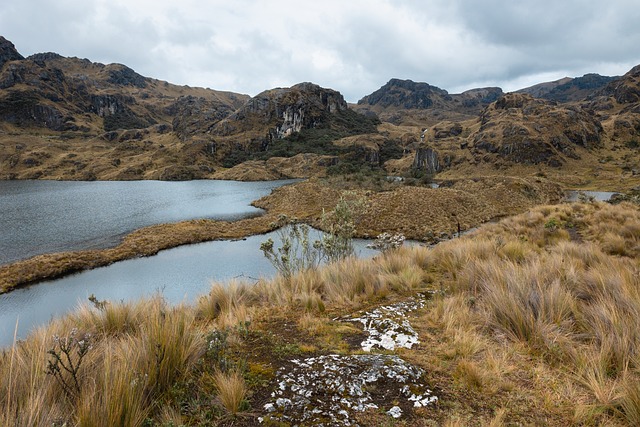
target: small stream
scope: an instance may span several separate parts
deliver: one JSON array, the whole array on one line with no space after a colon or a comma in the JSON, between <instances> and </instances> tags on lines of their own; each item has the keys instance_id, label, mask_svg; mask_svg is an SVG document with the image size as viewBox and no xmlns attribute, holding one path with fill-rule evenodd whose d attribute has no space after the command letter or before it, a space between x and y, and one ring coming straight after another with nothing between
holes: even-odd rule
<instances>
[{"instance_id":1,"label":"small stream","mask_svg":"<svg viewBox=\"0 0 640 427\"><path fill-rule=\"evenodd\" d=\"M614 194L618 194L617 192L595 191L580 191L572 190L567 192L566 201L571 202L575 202L579 200L581 193L588 197L593 197L595 201L609 201Z\"/></svg>"}]
</instances>

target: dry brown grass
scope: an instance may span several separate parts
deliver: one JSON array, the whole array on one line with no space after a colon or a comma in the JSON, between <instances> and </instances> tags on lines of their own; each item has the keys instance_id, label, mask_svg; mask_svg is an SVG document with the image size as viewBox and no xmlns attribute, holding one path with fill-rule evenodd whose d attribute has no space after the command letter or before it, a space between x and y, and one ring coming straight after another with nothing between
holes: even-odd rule
<instances>
[{"instance_id":1,"label":"dry brown grass","mask_svg":"<svg viewBox=\"0 0 640 427\"><path fill-rule=\"evenodd\" d=\"M230 415L235 415L242 410L248 390L244 379L241 373L236 371L226 372L215 372L214 379L215 387L217 391L217 397L223 406Z\"/></svg>"},{"instance_id":2,"label":"dry brown grass","mask_svg":"<svg viewBox=\"0 0 640 427\"><path fill-rule=\"evenodd\" d=\"M530 423L536 425L625 425L639 422L640 334L636 324L640 314L640 267L628 241L636 236L625 234L625 255L607 252L608 233L622 218L616 209L600 204L548 206L483 227L469 236L443 243L432 249L421 247L406 248L368 260L348 259L317 270L303 272L286 279L280 277L251 286L241 283L217 284L193 307L169 307L159 298L137 303L108 304L101 310L87 306L39 331L0 355L0 422L7 425L50 424L60 421L75 425L139 425L146 417L158 420L188 420L170 409L180 407L170 391L184 380L202 393L215 393L228 415L244 410L257 381L232 370L216 379L215 370L200 372L207 347L206 332L229 330L227 345L237 348L224 357L251 357L250 366L268 366L271 373L275 368L265 356L289 352L350 351L340 336L358 331L337 326L330 318L429 288L436 292L420 316L412 319L423 343L418 350L403 351L402 356L425 368L441 393L442 406L427 412L417 425L428 425L427 417L443 425ZM44 374L52 333L63 334L73 327L95 334L95 342L82 371L82 392L79 400L67 399L52 377ZM554 228L578 230L569 239L548 237L550 219L555 219ZM619 229L633 229L638 208L620 206L626 222ZM241 426L244 418L232 418Z\"/></svg>"}]
</instances>

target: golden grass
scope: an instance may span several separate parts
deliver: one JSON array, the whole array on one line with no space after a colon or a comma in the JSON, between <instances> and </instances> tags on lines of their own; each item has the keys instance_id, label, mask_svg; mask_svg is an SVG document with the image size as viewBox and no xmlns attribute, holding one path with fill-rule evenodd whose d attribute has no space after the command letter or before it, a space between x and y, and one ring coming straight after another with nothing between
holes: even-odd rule
<instances>
[{"instance_id":1,"label":"golden grass","mask_svg":"<svg viewBox=\"0 0 640 427\"><path fill-rule=\"evenodd\" d=\"M0 425L50 425L66 421L70 425L140 425L147 417L160 422L190 420L173 410L181 405L172 392L178 384L191 384L203 393L217 393L216 404L224 407L227 414L242 413L251 401L253 382L248 383L240 370L209 370L202 365L208 346L205 335L212 331L229 331L227 345L233 347L223 357L250 357L250 366L265 367L271 374L277 368L265 354L298 354L302 351L349 351L339 337L349 333L328 319L424 289L436 291L423 313L415 319L423 346L401 353L442 382L444 408L425 412L425 417L435 416L440 424L466 425L473 420L482 425L498 425L535 419L534 424L565 425L612 425L637 424L640 419L640 332L637 321L640 316L640 266L633 248L633 234L624 235L624 255L607 250L608 232L618 226L603 221L624 221L620 229L632 230L640 222L637 208L625 204L617 208L595 203L545 207L483 227L471 235L440 244L434 249L412 247L381 255L372 260L348 259L317 270L304 271L286 279L279 277L250 286L239 282L217 284L193 306L168 306L160 297L134 303L111 303L100 309L86 305L64 319L54 321L0 355ZM78 399L67 399L52 377L44 374L53 332L62 335L74 327L93 334L95 342L82 368L82 392ZM549 237L547 224L554 217L562 231L577 230L569 239ZM273 324L278 330L260 330ZM233 420L243 426L241 417Z\"/></svg>"},{"instance_id":2,"label":"golden grass","mask_svg":"<svg viewBox=\"0 0 640 427\"><path fill-rule=\"evenodd\" d=\"M236 371L226 372L219 371L215 373L214 378L215 387L217 391L217 397L223 406L230 415L235 415L243 409L243 405L248 391L244 378L241 373Z\"/></svg>"}]
</instances>

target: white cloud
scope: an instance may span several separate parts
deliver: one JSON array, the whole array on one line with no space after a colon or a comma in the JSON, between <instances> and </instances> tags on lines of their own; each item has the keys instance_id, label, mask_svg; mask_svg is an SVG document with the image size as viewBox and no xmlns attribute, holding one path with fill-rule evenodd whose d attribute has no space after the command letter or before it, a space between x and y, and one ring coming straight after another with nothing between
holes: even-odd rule
<instances>
[{"instance_id":1,"label":"white cloud","mask_svg":"<svg viewBox=\"0 0 640 427\"><path fill-rule=\"evenodd\" d=\"M4 5L0 12L0 31L25 55L45 51L55 51L64 55L85 57L94 61L124 63L144 75L172 82L251 94L276 86L287 86L303 81L311 81L341 91L349 101L356 101L395 77L427 82L453 92L469 89L479 84L501 86L506 90L514 90L516 84L530 85L549 77L577 76L590 72L621 74L640 62L640 26L640 10L629 0L603 3L585 0L539 0L535 1L489 0L479 2L472 0L326 0L322 2L283 0L266 1L242 0L232 2L184 0L179 3L168 0L21 0Z\"/></svg>"}]
</instances>

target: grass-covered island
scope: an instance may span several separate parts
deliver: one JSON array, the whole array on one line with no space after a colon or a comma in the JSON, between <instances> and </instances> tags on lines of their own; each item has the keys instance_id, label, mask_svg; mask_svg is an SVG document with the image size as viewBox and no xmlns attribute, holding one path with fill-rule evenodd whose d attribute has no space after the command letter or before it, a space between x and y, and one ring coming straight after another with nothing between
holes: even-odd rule
<instances>
[{"instance_id":1,"label":"grass-covered island","mask_svg":"<svg viewBox=\"0 0 640 427\"><path fill-rule=\"evenodd\" d=\"M160 297L132 303L91 301L66 317L53 321L0 354L0 425L35 426L323 425L457 426L466 425L637 425L640 421L640 257L640 211L636 204L574 203L538 207L435 246L390 249L371 260L351 259L258 283L217 284L193 306L168 306Z\"/></svg>"}]
</instances>

